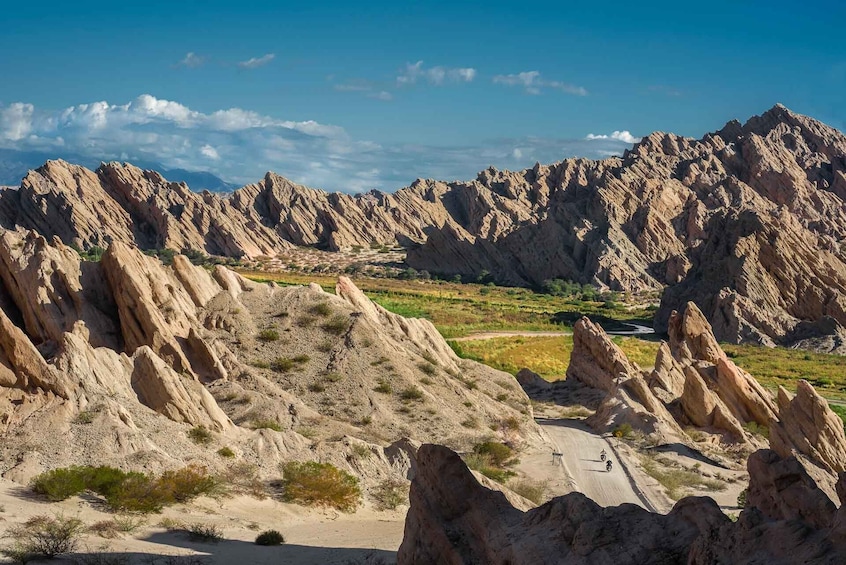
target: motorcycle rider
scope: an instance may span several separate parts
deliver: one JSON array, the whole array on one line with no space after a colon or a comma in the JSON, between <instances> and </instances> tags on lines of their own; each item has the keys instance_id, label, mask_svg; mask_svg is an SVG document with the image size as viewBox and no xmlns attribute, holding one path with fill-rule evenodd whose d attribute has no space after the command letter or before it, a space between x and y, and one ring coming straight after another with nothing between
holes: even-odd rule
<instances>
[{"instance_id":1,"label":"motorcycle rider","mask_svg":"<svg viewBox=\"0 0 846 565\"><path fill-rule=\"evenodd\" d=\"M605 461L607 454L606 456L606 451L603 449L600 454L600 459L601 461Z\"/></svg>"},{"instance_id":2,"label":"motorcycle rider","mask_svg":"<svg viewBox=\"0 0 846 565\"><path fill-rule=\"evenodd\" d=\"M612 463L610 459L609 459L606 464L606 471L609 472L611 471L612 467Z\"/></svg>"}]
</instances>

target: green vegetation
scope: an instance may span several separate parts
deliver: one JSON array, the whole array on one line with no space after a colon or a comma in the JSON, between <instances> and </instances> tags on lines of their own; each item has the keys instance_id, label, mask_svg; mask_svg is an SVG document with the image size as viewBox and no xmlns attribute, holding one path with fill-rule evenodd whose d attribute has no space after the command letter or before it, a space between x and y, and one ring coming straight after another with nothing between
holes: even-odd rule
<instances>
[{"instance_id":1,"label":"green vegetation","mask_svg":"<svg viewBox=\"0 0 846 565\"><path fill-rule=\"evenodd\" d=\"M262 420L256 420L252 422L252 429L270 429L274 431L280 432L282 431L282 427L277 421L268 419Z\"/></svg>"},{"instance_id":2,"label":"green vegetation","mask_svg":"<svg viewBox=\"0 0 846 565\"><path fill-rule=\"evenodd\" d=\"M408 502L409 482L392 479L388 479L383 481L372 490L370 494L373 499L378 510L394 510L399 506Z\"/></svg>"},{"instance_id":3,"label":"green vegetation","mask_svg":"<svg viewBox=\"0 0 846 565\"><path fill-rule=\"evenodd\" d=\"M636 306L628 297L613 295L590 295L595 300L586 300L581 296L566 296L541 293L523 288L489 286L486 279L483 284L464 284L439 280L402 280L355 277L355 283L373 300L390 311L406 317L420 317L430 319L445 337L456 337L483 330L531 330L560 331L567 328L554 322L552 317L561 312L576 312L588 315L601 315L620 320L651 319L655 306ZM294 273L274 273L240 270L242 275L260 282L274 281L278 284L304 284L316 282L329 292L334 292L336 277L316 274Z\"/></svg>"},{"instance_id":4,"label":"green vegetation","mask_svg":"<svg viewBox=\"0 0 846 565\"><path fill-rule=\"evenodd\" d=\"M411 385L400 392L400 398L404 401L419 401L423 399L423 391L418 387Z\"/></svg>"},{"instance_id":5,"label":"green vegetation","mask_svg":"<svg viewBox=\"0 0 846 565\"><path fill-rule=\"evenodd\" d=\"M31 486L33 491L52 501L60 501L87 491L102 496L109 507L115 511L147 513L159 511L165 506L179 502L189 501L201 495L222 495L224 491L221 481L209 473L204 467L190 465L179 470L167 471L157 478L138 472L127 472L108 466L93 467L89 466L80 466L55 469L41 474L34 478Z\"/></svg>"},{"instance_id":6,"label":"green vegetation","mask_svg":"<svg viewBox=\"0 0 846 565\"><path fill-rule=\"evenodd\" d=\"M79 254L83 261L88 261L99 262L106 250L104 248L97 246L92 246L87 250L83 251L80 247L75 244L71 244L71 247Z\"/></svg>"},{"instance_id":7,"label":"green vegetation","mask_svg":"<svg viewBox=\"0 0 846 565\"><path fill-rule=\"evenodd\" d=\"M315 304L310 307L309 310L312 314L319 316L328 316L332 311L331 306L327 302L323 301Z\"/></svg>"},{"instance_id":8,"label":"green vegetation","mask_svg":"<svg viewBox=\"0 0 846 565\"><path fill-rule=\"evenodd\" d=\"M846 356L822 354L778 347L770 348L747 345L720 344L729 357L739 366L747 371L766 387L774 389L781 385L791 391L795 390L795 380L806 379L826 398L846 401Z\"/></svg>"},{"instance_id":9,"label":"green vegetation","mask_svg":"<svg viewBox=\"0 0 846 565\"><path fill-rule=\"evenodd\" d=\"M278 340L280 336L278 330L271 328L267 328L261 330L256 338L263 342L273 342Z\"/></svg>"},{"instance_id":10,"label":"green vegetation","mask_svg":"<svg viewBox=\"0 0 846 565\"><path fill-rule=\"evenodd\" d=\"M353 512L360 502L361 492L356 477L327 463L294 461L284 464L281 483L283 500L307 506L328 506L344 512Z\"/></svg>"},{"instance_id":11,"label":"green vegetation","mask_svg":"<svg viewBox=\"0 0 846 565\"><path fill-rule=\"evenodd\" d=\"M217 454L225 458L231 458L235 457L235 453L234 452L231 448L227 447L223 447L217 451Z\"/></svg>"},{"instance_id":12,"label":"green vegetation","mask_svg":"<svg viewBox=\"0 0 846 565\"><path fill-rule=\"evenodd\" d=\"M191 440L195 443L199 445L207 445L213 442L213 434L207 429L201 425L195 427L188 431L188 435Z\"/></svg>"},{"instance_id":13,"label":"green vegetation","mask_svg":"<svg viewBox=\"0 0 846 565\"><path fill-rule=\"evenodd\" d=\"M846 431L846 406L839 404L834 404L830 403L829 406L833 412L839 416L844 423L844 431Z\"/></svg>"},{"instance_id":14,"label":"green vegetation","mask_svg":"<svg viewBox=\"0 0 846 565\"><path fill-rule=\"evenodd\" d=\"M286 357L278 357L269 363L269 368L277 372L282 372L287 373L303 364L307 363L311 358L307 355L298 355L292 358Z\"/></svg>"},{"instance_id":15,"label":"green vegetation","mask_svg":"<svg viewBox=\"0 0 846 565\"><path fill-rule=\"evenodd\" d=\"M614 429L613 433L614 437L624 439L628 439L632 437L633 433L633 429L631 425L627 423L622 423L621 425Z\"/></svg>"},{"instance_id":16,"label":"green vegetation","mask_svg":"<svg viewBox=\"0 0 846 565\"><path fill-rule=\"evenodd\" d=\"M470 468L495 481L503 484L510 478L517 474L506 468L515 464L519 461L513 458L513 450L505 444L490 441L481 443L476 445L472 453L465 454L463 457L465 464Z\"/></svg>"},{"instance_id":17,"label":"green vegetation","mask_svg":"<svg viewBox=\"0 0 846 565\"><path fill-rule=\"evenodd\" d=\"M349 316L342 314L337 314L319 326L325 331L334 335L341 335L345 333L349 326Z\"/></svg>"},{"instance_id":18,"label":"green vegetation","mask_svg":"<svg viewBox=\"0 0 846 565\"><path fill-rule=\"evenodd\" d=\"M268 530L261 533L256 537L255 542L256 545L265 546L280 545L285 542L284 536L279 532L275 530Z\"/></svg>"},{"instance_id":19,"label":"green vegetation","mask_svg":"<svg viewBox=\"0 0 846 565\"><path fill-rule=\"evenodd\" d=\"M391 384L384 380L380 380L378 385L372 389L376 392L384 394L392 394L392 388Z\"/></svg>"}]
</instances>

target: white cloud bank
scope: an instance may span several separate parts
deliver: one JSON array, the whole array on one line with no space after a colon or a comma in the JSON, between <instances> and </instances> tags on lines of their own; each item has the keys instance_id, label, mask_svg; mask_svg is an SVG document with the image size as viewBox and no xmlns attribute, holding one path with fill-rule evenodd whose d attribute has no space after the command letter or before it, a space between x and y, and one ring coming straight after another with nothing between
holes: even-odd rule
<instances>
[{"instance_id":1,"label":"white cloud bank","mask_svg":"<svg viewBox=\"0 0 846 565\"><path fill-rule=\"evenodd\" d=\"M520 169L532 166L535 162L548 163L572 156L599 158L620 153L632 144L630 134L625 132L579 140L528 138L492 140L475 146L441 147L408 144L383 146L373 142L353 139L343 128L314 121L288 121L237 108L201 113L177 102L144 95L126 104L113 104L103 101L76 105L59 111L45 111L26 103L0 104L0 149L44 152L56 158L79 156L96 160L109 160L157 162L166 167L210 172L230 182L245 184L259 180L269 169L306 185L349 192L373 189L393 190L407 185L417 177L449 180L474 178L477 172L491 165L501 168Z\"/></svg>"},{"instance_id":2,"label":"white cloud bank","mask_svg":"<svg viewBox=\"0 0 846 565\"><path fill-rule=\"evenodd\" d=\"M407 63L398 76L396 80L398 86L411 85L424 81L433 86L441 86L447 83L468 83L473 81L477 73L476 69L472 68L451 68L440 66L425 68L422 61L417 61L415 64Z\"/></svg>"},{"instance_id":3,"label":"white cloud bank","mask_svg":"<svg viewBox=\"0 0 846 565\"><path fill-rule=\"evenodd\" d=\"M259 57L254 57L247 60L243 61L237 63L239 67L247 69L254 69L266 65L275 59L276 55L273 53L269 53Z\"/></svg>"},{"instance_id":4,"label":"white cloud bank","mask_svg":"<svg viewBox=\"0 0 846 565\"><path fill-rule=\"evenodd\" d=\"M522 87L527 94L536 95L540 94L544 89L557 90L569 94L580 96L587 96L588 92L585 88L566 83L559 81L544 79L539 71L526 71L515 74L499 75L493 76L492 83L512 87Z\"/></svg>"},{"instance_id":5,"label":"white cloud bank","mask_svg":"<svg viewBox=\"0 0 846 565\"><path fill-rule=\"evenodd\" d=\"M625 130L620 131L615 129L610 135L598 134L588 134L586 137L587 140L608 140L608 139L620 141L625 143L632 144L639 142L641 138L633 136L629 131Z\"/></svg>"}]
</instances>

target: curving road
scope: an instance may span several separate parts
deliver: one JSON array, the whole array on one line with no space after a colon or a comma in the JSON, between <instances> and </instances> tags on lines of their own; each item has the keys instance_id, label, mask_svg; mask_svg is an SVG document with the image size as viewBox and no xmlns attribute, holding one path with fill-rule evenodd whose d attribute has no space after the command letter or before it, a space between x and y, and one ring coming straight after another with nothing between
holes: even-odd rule
<instances>
[{"instance_id":1,"label":"curving road","mask_svg":"<svg viewBox=\"0 0 846 565\"><path fill-rule=\"evenodd\" d=\"M576 484L576 490L583 493L601 506L615 506L625 503L631 503L652 510L651 504L636 492L631 480L625 471L624 464L617 457L612 447L607 440L591 431L589 427L580 420L560 419L540 419L536 421L550 436L563 458L566 467ZM600 452L604 449L612 461L613 467L609 473L605 469L605 463L600 460Z\"/></svg>"}]
</instances>

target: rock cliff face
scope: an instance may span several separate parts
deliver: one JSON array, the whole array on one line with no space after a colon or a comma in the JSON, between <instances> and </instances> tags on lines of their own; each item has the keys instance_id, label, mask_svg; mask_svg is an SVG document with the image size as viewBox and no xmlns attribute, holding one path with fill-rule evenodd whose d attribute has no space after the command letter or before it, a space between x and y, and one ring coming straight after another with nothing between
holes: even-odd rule
<instances>
[{"instance_id":1,"label":"rock cliff face","mask_svg":"<svg viewBox=\"0 0 846 565\"><path fill-rule=\"evenodd\" d=\"M493 435L519 448L540 445L544 440L533 419L530 400L510 383L511 376L457 357L428 321L402 318L375 305L347 279L340 279L336 295L325 292L318 286L283 288L253 283L221 266L210 272L177 255L170 268L123 242L113 241L99 262L85 261L57 237L50 240L33 232L0 230L0 470L4 476L24 482L46 468L91 462L155 470L197 461L217 468L223 464L212 448L193 444L187 432L200 425L211 432L213 444L231 446L242 460L256 463L262 473L273 475L280 461L321 459L361 476L365 488L387 477L406 477L416 441L436 441L469 447ZM365 460L350 454L363 443L375 456Z\"/></svg>"},{"instance_id":2,"label":"rock cliff face","mask_svg":"<svg viewBox=\"0 0 846 565\"><path fill-rule=\"evenodd\" d=\"M688 563L694 565L719 563L832 564L846 560L846 543L840 538L839 521L844 510L836 510L794 460L781 460L775 453L762 450L749 459L750 485L749 504L736 523L729 520L712 499L691 497L680 500L668 515L654 514L634 505L601 508L578 492L559 497L526 512L514 508L501 493L482 487L457 455L443 446L423 445L417 452L417 475L413 478L404 538L398 554L398 565L441 563L448 564L484 563L493 565L550 564L611 564L626 563L653 564Z\"/></svg>"},{"instance_id":3,"label":"rock cliff face","mask_svg":"<svg viewBox=\"0 0 846 565\"><path fill-rule=\"evenodd\" d=\"M573 159L516 172L487 169L470 182L418 181L396 193L332 194L299 186L273 173L226 196L191 192L185 184L167 182L160 174L117 163L104 164L96 172L55 160L26 175L19 190L0 190L0 225L19 226L86 248L115 241L147 248L193 249L233 257L273 256L291 244L337 250L372 244L397 244L408 248L407 261L415 268L474 277L486 270L502 283L526 285L557 277L629 291L666 290L656 317L657 330L666 331L670 313L693 299L711 322L718 339L733 342L750 341L768 344L798 341L819 349L840 351L846 338L846 155L846 135L779 105L741 125L735 121L698 141L660 132L644 138L622 157L597 161Z\"/></svg>"}]
</instances>

